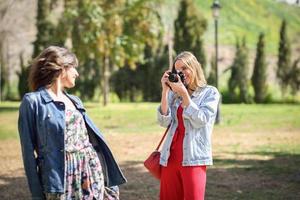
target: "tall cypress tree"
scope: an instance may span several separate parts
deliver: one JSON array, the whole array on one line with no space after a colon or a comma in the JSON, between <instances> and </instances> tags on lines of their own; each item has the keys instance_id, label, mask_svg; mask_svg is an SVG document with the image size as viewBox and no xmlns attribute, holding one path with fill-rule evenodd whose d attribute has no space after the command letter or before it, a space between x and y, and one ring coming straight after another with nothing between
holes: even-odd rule
<instances>
[{"instance_id":1,"label":"tall cypress tree","mask_svg":"<svg viewBox=\"0 0 300 200\"><path fill-rule=\"evenodd\" d=\"M291 91L293 95L297 95L296 94L300 89L300 58L296 59L293 63L293 65L290 72L289 80L291 88L292 91Z\"/></svg>"},{"instance_id":2,"label":"tall cypress tree","mask_svg":"<svg viewBox=\"0 0 300 200\"><path fill-rule=\"evenodd\" d=\"M243 40L239 55L238 60L238 66L239 70L237 71L239 72L238 79L239 90L240 94L240 98L241 102L246 103L250 103L250 97L248 92L249 88L248 70L249 68L248 55L248 49L246 45L246 40L244 36Z\"/></svg>"},{"instance_id":3,"label":"tall cypress tree","mask_svg":"<svg viewBox=\"0 0 300 200\"><path fill-rule=\"evenodd\" d=\"M239 74L238 69L239 71L238 64L238 60L240 51L240 47L241 48L238 40L236 40L236 51L234 60L232 66L229 68L231 73L230 77L228 81L228 87L229 97L231 101L235 101L234 100L236 97L236 91L235 91L238 86L238 76Z\"/></svg>"},{"instance_id":4,"label":"tall cypress tree","mask_svg":"<svg viewBox=\"0 0 300 200\"><path fill-rule=\"evenodd\" d=\"M287 88L288 84L289 75L291 67L291 52L290 43L287 35L286 28L287 25L285 20L283 20L282 23L280 30L280 39L278 53L278 60L277 77L279 80L279 81L281 88L282 94L284 95Z\"/></svg>"},{"instance_id":5,"label":"tall cypress tree","mask_svg":"<svg viewBox=\"0 0 300 200\"><path fill-rule=\"evenodd\" d=\"M260 33L257 45L256 56L254 66L253 74L251 79L253 87L255 92L255 96L254 99L256 103L261 103L265 100L267 92L267 88L266 79L267 79L266 74L267 67L265 59L265 54L264 49L265 45L264 38L264 33Z\"/></svg>"},{"instance_id":6,"label":"tall cypress tree","mask_svg":"<svg viewBox=\"0 0 300 200\"><path fill-rule=\"evenodd\" d=\"M236 52L235 56L234 61L231 67L231 75L228 82L229 94L229 95L232 101L233 100L237 97L236 90L238 87L239 93L239 100L240 102L249 103L250 101L249 93L248 92L249 86L248 81L249 83L248 76L248 50L246 46L246 41L244 37L242 44L240 45L239 39L238 41L237 39L236 48Z\"/></svg>"},{"instance_id":7,"label":"tall cypress tree","mask_svg":"<svg viewBox=\"0 0 300 200\"><path fill-rule=\"evenodd\" d=\"M205 18L201 15L199 10L193 0L181 0L179 8L180 8L177 19L175 21L175 36L174 47L176 52L179 53L182 51L191 51L196 57L201 64L205 72L206 60L205 53L204 53L202 36L207 27L207 22Z\"/></svg>"},{"instance_id":8,"label":"tall cypress tree","mask_svg":"<svg viewBox=\"0 0 300 200\"><path fill-rule=\"evenodd\" d=\"M201 37L197 37L196 42L196 44L193 50L191 50L194 54L198 60L200 62L204 72L205 77L207 76L206 61L206 57L204 47L203 41Z\"/></svg>"}]
</instances>

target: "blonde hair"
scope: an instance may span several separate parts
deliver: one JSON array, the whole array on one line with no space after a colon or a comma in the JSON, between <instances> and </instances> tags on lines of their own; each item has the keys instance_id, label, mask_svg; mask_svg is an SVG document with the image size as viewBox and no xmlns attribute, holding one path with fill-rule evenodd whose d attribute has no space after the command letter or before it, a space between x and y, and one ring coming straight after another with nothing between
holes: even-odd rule
<instances>
[{"instance_id":1,"label":"blonde hair","mask_svg":"<svg viewBox=\"0 0 300 200\"><path fill-rule=\"evenodd\" d=\"M62 72L64 68L72 66L77 67L78 65L78 61L75 55L65 48L56 46L50 46L43 50L40 55L35 58L32 63L29 70L29 76L28 78L29 88L34 91L43 86L46 86L52 84Z\"/></svg>"},{"instance_id":2,"label":"blonde hair","mask_svg":"<svg viewBox=\"0 0 300 200\"><path fill-rule=\"evenodd\" d=\"M201 64L199 63L197 59L192 53L187 51L183 51L175 58L174 63L178 60L181 60L185 65L191 72L191 81L188 86L191 90L195 90L199 87L203 87L207 84Z\"/></svg>"}]
</instances>

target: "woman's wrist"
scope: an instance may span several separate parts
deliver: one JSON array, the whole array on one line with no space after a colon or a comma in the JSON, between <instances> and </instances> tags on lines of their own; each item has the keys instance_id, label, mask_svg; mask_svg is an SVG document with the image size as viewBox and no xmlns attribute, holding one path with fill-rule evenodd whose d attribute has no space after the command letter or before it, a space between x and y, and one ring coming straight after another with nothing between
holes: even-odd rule
<instances>
[{"instance_id":1,"label":"woman's wrist","mask_svg":"<svg viewBox=\"0 0 300 200\"><path fill-rule=\"evenodd\" d=\"M189 106L191 99L190 101L190 97L188 93L184 93L182 96L182 107L185 108L188 106Z\"/></svg>"},{"instance_id":2,"label":"woman's wrist","mask_svg":"<svg viewBox=\"0 0 300 200\"><path fill-rule=\"evenodd\" d=\"M162 94L164 95L168 94L169 89L164 87L162 90Z\"/></svg>"}]
</instances>

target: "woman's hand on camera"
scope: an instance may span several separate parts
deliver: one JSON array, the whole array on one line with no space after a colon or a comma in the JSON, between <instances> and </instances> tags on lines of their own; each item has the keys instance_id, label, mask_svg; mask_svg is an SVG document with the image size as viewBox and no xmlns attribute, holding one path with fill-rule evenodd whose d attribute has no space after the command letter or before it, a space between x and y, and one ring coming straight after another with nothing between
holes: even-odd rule
<instances>
[{"instance_id":1,"label":"woman's hand on camera","mask_svg":"<svg viewBox=\"0 0 300 200\"><path fill-rule=\"evenodd\" d=\"M166 71L165 71L161 79L162 88L164 92L165 90L167 93L170 89L169 82L168 78L169 76L168 72L169 73L172 71L168 70Z\"/></svg>"},{"instance_id":2,"label":"woman's hand on camera","mask_svg":"<svg viewBox=\"0 0 300 200\"><path fill-rule=\"evenodd\" d=\"M178 81L179 82L168 82L169 86L172 88L172 92L173 91L179 95L179 96L183 96L187 93L188 93L186 88L182 82L179 76L180 75L177 75Z\"/></svg>"},{"instance_id":3,"label":"woman's hand on camera","mask_svg":"<svg viewBox=\"0 0 300 200\"><path fill-rule=\"evenodd\" d=\"M188 106L189 105L191 100L187 89L181 80L179 76L180 75L177 75L178 81L179 82L169 82L169 84L173 91L177 93L178 95L182 97L182 105L184 108Z\"/></svg>"}]
</instances>

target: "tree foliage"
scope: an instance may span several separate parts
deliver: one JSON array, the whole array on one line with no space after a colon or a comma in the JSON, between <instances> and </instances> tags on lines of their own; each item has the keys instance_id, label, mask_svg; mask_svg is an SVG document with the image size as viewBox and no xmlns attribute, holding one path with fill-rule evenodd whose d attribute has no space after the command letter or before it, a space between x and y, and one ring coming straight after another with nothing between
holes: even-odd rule
<instances>
[{"instance_id":1,"label":"tree foliage","mask_svg":"<svg viewBox=\"0 0 300 200\"><path fill-rule=\"evenodd\" d=\"M165 46L160 49L159 49L155 52L151 51L151 48L146 48L145 51L145 56L146 54L148 59L147 59L145 63L138 67L138 72L139 70L140 74L139 78L143 96L143 100L145 101L149 101L154 102L160 101L161 91L161 82L160 80L162 75L168 68L169 63L168 56L168 48L169 47Z\"/></svg>"},{"instance_id":2,"label":"tree foliage","mask_svg":"<svg viewBox=\"0 0 300 200\"><path fill-rule=\"evenodd\" d=\"M251 101L248 91L249 90L248 67L248 50L246 46L246 42L245 38L243 38L242 43L241 45L238 39L237 41L236 48L236 52L235 56L234 61L231 67L231 75L228 83L230 98L233 99L231 100L236 99L237 95L238 95L239 102L248 103L252 102Z\"/></svg>"},{"instance_id":3,"label":"tree foliage","mask_svg":"<svg viewBox=\"0 0 300 200\"><path fill-rule=\"evenodd\" d=\"M266 76L267 69L267 65L265 59L265 47L264 34L260 33L257 45L255 62L254 64L254 68L251 80L255 92L255 96L254 99L256 103L263 103L267 95L267 82L266 84L267 78L267 74Z\"/></svg>"},{"instance_id":4,"label":"tree foliage","mask_svg":"<svg viewBox=\"0 0 300 200\"><path fill-rule=\"evenodd\" d=\"M163 73L168 67L168 50L166 46L164 48L158 49L155 53L150 46L146 46L144 52L146 59L144 63L137 64L137 68L133 69L128 66L122 68L112 75L112 83L114 90L117 94L121 101L136 101L142 98L143 101L152 101L156 102L160 100L161 88L160 80Z\"/></svg>"},{"instance_id":5,"label":"tree foliage","mask_svg":"<svg viewBox=\"0 0 300 200\"><path fill-rule=\"evenodd\" d=\"M52 44L54 38L54 33L56 28L51 20L50 16L54 6L52 5L56 4L56 0L55 1L47 0L40 0L38 1L37 2L37 13L36 22L37 32L36 39L33 44L33 57L35 57L46 47L51 44Z\"/></svg>"},{"instance_id":6,"label":"tree foliage","mask_svg":"<svg viewBox=\"0 0 300 200\"><path fill-rule=\"evenodd\" d=\"M230 70L231 74L230 77L228 81L228 85L229 97L232 102L236 97L236 90L238 87L239 72L238 63L238 58L240 57L239 53L240 47L239 41L237 41L236 46L236 51L234 60L232 66L231 65Z\"/></svg>"},{"instance_id":7,"label":"tree foliage","mask_svg":"<svg viewBox=\"0 0 300 200\"><path fill-rule=\"evenodd\" d=\"M285 92L288 86L289 82L289 75L291 68L291 54L290 43L287 35L286 28L287 25L285 20L283 20L281 25L280 32L280 37L278 53L278 60L277 77L279 80L279 81L281 88L282 94L285 94Z\"/></svg>"},{"instance_id":8,"label":"tree foliage","mask_svg":"<svg viewBox=\"0 0 300 200\"><path fill-rule=\"evenodd\" d=\"M89 99L93 98L96 90L99 85L100 85L99 80L101 80L100 71L100 55L98 49L98 44L97 40L100 34L99 30L101 30L102 26L103 18L103 14L101 6L98 1L87 1L77 0L75 1L66 1L63 16L60 20L58 27L62 27L57 32L58 38L66 44L71 46L73 51L76 55L78 57L79 63L78 71L80 75L78 80L77 85L73 90L78 90L81 98L85 99Z\"/></svg>"},{"instance_id":9,"label":"tree foliage","mask_svg":"<svg viewBox=\"0 0 300 200\"><path fill-rule=\"evenodd\" d=\"M300 89L300 58L299 58L294 61L293 65L289 74L289 83L291 87L292 91L292 94L295 95L296 95L296 94Z\"/></svg>"},{"instance_id":10,"label":"tree foliage","mask_svg":"<svg viewBox=\"0 0 300 200\"><path fill-rule=\"evenodd\" d=\"M193 0L181 0L180 3L178 15L177 19L175 21L175 31L174 46L176 53L180 53L182 51L191 51L196 57L201 64L206 74L205 65L206 67L206 59L203 47L203 43L202 36L205 31L207 27L207 21L203 16Z\"/></svg>"},{"instance_id":11,"label":"tree foliage","mask_svg":"<svg viewBox=\"0 0 300 200\"><path fill-rule=\"evenodd\" d=\"M215 86L216 86L216 57L214 54L211 59L211 67L209 75L207 80L208 84Z\"/></svg>"},{"instance_id":12,"label":"tree foliage","mask_svg":"<svg viewBox=\"0 0 300 200\"><path fill-rule=\"evenodd\" d=\"M25 93L29 91L28 81L27 80L29 73L29 67L24 62L23 54L22 53L19 55L20 63L20 69L21 69L17 74L19 79L18 86L18 92L21 99L25 94Z\"/></svg>"},{"instance_id":13,"label":"tree foliage","mask_svg":"<svg viewBox=\"0 0 300 200\"><path fill-rule=\"evenodd\" d=\"M142 94L142 89L141 80L145 77L142 77L140 72L140 68L134 69L131 68L131 67L127 65L121 68L113 74L111 80L112 86L118 97L119 97L120 101L126 101L135 102L139 100L141 100Z\"/></svg>"},{"instance_id":14,"label":"tree foliage","mask_svg":"<svg viewBox=\"0 0 300 200\"><path fill-rule=\"evenodd\" d=\"M93 86L101 85L104 105L110 100L108 100L110 78L112 73L122 67L125 66L135 69L137 63L144 63L144 49L147 44L155 49L159 45L162 33L162 27L158 14L154 8L156 6L150 1L144 0L128 1L120 0L110 1L106 0L98 1L88 0L86 1L80 0L74 1L67 1L65 14L66 18L62 20L63 27L70 27L66 29L67 34L61 36L70 37L73 48L81 63L84 64L92 60L98 69L93 71L93 75L98 74L101 78L94 77L94 80L100 80L98 84L93 84ZM85 66L84 74L89 74L88 77L91 77L90 73L92 72L89 68ZM86 82L84 77L82 84Z\"/></svg>"},{"instance_id":15,"label":"tree foliage","mask_svg":"<svg viewBox=\"0 0 300 200\"><path fill-rule=\"evenodd\" d=\"M36 39L33 43L33 52L32 57L34 58L39 55L41 51L47 47L47 46L52 45L55 43L56 36L55 31L56 33L56 28L55 24L51 20L51 13L54 7L54 6L57 2L57 0L52 1L50 0L40 0L38 1L37 2L37 11L36 22L37 32ZM18 89L19 97L22 98L25 93L29 91L29 88L27 80L29 73L29 66L25 65L22 53L21 53L19 58L20 62L20 70L17 74L19 79L18 85Z\"/></svg>"},{"instance_id":16,"label":"tree foliage","mask_svg":"<svg viewBox=\"0 0 300 200\"><path fill-rule=\"evenodd\" d=\"M8 77L7 72L7 68L5 66L5 62L3 50L3 41L1 37L0 42L0 80L1 78L0 83L0 101L5 99L4 91L3 93L5 87L7 84L7 79Z\"/></svg>"}]
</instances>

